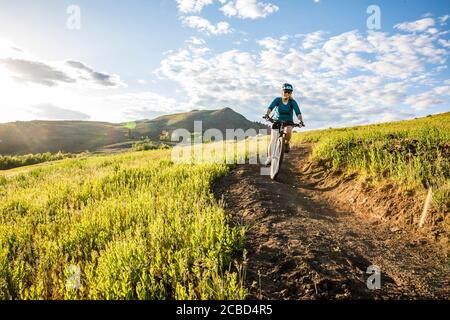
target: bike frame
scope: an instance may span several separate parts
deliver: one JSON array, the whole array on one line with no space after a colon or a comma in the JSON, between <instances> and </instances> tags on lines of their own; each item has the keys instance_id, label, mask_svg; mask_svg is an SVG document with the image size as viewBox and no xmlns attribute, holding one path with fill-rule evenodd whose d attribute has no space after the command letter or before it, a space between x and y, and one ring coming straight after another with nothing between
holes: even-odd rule
<instances>
[{"instance_id":1,"label":"bike frame","mask_svg":"<svg viewBox=\"0 0 450 320\"><path fill-rule=\"evenodd\" d=\"M279 173L283 159L284 155L285 147L285 138L286 134L285 129L287 126L297 127L301 127L297 124L292 124L290 121L288 126L287 122L282 121L278 121L271 118L268 119L268 121L272 123L280 123L279 129L271 129L271 135L273 135L274 133L277 135L274 140L271 136L272 141L271 150L271 161L270 176L272 180L276 179Z\"/></svg>"}]
</instances>

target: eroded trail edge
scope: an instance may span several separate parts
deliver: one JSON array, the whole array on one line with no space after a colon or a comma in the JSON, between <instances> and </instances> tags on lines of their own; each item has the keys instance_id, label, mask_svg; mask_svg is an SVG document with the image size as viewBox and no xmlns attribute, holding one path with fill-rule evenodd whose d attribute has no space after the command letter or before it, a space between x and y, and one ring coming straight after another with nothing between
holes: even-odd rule
<instances>
[{"instance_id":1,"label":"eroded trail edge","mask_svg":"<svg viewBox=\"0 0 450 320\"><path fill-rule=\"evenodd\" d=\"M217 199L223 199L226 211L232 218L233 223L243 224L248 227L245 246L248 253L246 284L250 291L248 299L359 299L363 298L400 299L422 298L441 299L450 298L448 256L441 246L426 238L406 230L392 230L392 225L377 218L329 200L335 186L320 187L320 182L328 178L324 172L311 170L305 167L312 145L305 144L287 154L278 181L273 181L267 176L260 175L260 165L241 165L232 170L231 174L221 179L213 188ZM367 267L375 265L381 269L381 289L375 290L367 288Z\"/></svg>"}]
</instances>

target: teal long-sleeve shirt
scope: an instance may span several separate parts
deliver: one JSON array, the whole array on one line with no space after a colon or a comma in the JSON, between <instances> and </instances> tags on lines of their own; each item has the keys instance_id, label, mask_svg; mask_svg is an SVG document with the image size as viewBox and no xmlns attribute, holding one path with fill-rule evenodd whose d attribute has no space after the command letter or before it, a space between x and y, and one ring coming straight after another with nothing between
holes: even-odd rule
<instances>
[{"instance_id":1,"label":"teal long-sleeve shirt","mask_svg":"<svg viewBox=\"0 0 450 320\"><path fill-rule=\"evenodd\" d=\"M268 108L272 110L276 107L275 113L273 118L274 120L283 121L289 121L293 122L293 113L295 110L295 112L297 116L302 113L301 112L299 107L297 103L294 99L289 99L291 100L287 103L289 104L284 104L281 97L276 97Z\"/></svg>"}]
</instances>

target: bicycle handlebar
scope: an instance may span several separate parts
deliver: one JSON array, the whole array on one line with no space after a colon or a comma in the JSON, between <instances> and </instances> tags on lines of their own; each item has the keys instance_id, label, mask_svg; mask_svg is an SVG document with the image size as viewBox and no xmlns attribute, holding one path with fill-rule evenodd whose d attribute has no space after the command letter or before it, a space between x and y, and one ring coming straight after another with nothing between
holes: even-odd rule
<instances>
[{"instance_id":1,"label":"bicycle handlebar","mask_svg":"<svg viewBox=\"0 0 450 320\"><path fill-rule=\"evenodd\" d=\"M283 121L275 120L272 118L271 117L267 117L263 116L263 120L264 119L269 122L273 123L278 122L282 123L286 123L288 121ZM302 121L301 123L292 123L291 126L296 127L300 127L298 128L305 127L305 125Z\"/></svg>"}]
</instances>

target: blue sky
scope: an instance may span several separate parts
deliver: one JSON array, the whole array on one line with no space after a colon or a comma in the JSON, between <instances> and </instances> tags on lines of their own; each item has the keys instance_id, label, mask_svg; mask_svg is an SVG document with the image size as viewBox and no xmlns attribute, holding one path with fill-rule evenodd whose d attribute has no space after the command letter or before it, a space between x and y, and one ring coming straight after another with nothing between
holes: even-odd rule
<instances>
[{"instance_id":1,"label":"blue sky","mask_svg":"<svg viewBox=\"0 0 450 320\"><path fill-rule=\"evenodd\" d=\"M295 93L310 128L350 125L403 119L450 110L448 56L450 45L449 23L450 5L449 1L390 1L322 0L282 1L234 0L88 1L0 0L0 84L9 93L0 95L0 122L37 119L83 119L119 122L196 109L211 109L230 107L252 120L258 120L266 107L279 92L280 83L291 81L297 89ZM367 26L367 7L376 4L381 10L381 29L369 30ZM75 4L80 11L80 29L71 30L66 26L70 16L66 9Z\"/></svg>"}]
</instances>

